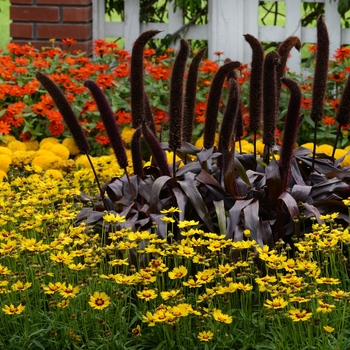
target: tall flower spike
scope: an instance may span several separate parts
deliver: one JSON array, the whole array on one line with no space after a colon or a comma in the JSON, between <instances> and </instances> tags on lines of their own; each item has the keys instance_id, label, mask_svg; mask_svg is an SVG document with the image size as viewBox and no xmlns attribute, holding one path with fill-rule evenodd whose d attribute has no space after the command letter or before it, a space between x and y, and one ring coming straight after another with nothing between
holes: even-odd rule
<instances>
[{"instance_id":1,"label":"tall flower spike","mask_svg":"<svg viewBox=\"0 0 350 350\"><path fill-rule=\"evenodd\" d=\"M189 43L184 39L180 39L180 48L175 59L173 66L171 78L170 90L169 113L169 147L174 150L181 148L182 136L183 108L183 86L186 64L189 54Z\"/></svg>"},{"instance_id":2,"label":"tall flower spike","mask_svg":"<svg viewBox=\"0 0 350 350\"><path fill-rule=\"evenodd\" d=\"M263 48L259 40L250 34L244 35L246 41L250 44L252 51L251 74L250 80L249 103L249 126L251 131L257 132L259 131L261 124L262 107L263 93L263 76L264 54Z\"/></svg>"},{"instance_id":3,"label":"tall flower spike","mask_svg":"<svg viewBox=\"0 0 350 350\"><path fill-rule=\"evenodd\" d=\"M222 155L218 161L220 166L221 164L224 169L227 164L229 153L229 148L232 141L233 128L234 126L240 100L239 91L239 85L236 79L232 78L229 81L229 94L226 107L223 118L220 130L218 151L222 153Z\"/></svg>"},{"instance_id":4,"label":"tall flower spike","mask_svg":"<svg viewBox=\"0 0 350 350\"><path fill-rule=\"evenodd\" d=\"M152 153L152 155L156 162L162 174L171 177L171 175L168 162L164 152L157 138L156 137L147 126L144 121L142 124L142 132L145 139Z\"/></svg>"},{"instance_id":5,"label":"tall flower spike","mask_svg":"<svg viewBox=\"0 0 350 350\"><path fill-rule=\"evenodd\" d=\"M128 161L125 149L114 114L103 92L96 82L90 80L84 81L84 86L89 89L95 101L99 111L112 147L116 156L118 164L121 168L126 170L128 165Z\"/></svg>"},{"instance_id":6,"label":"tall flower spike","mask_svg":"<svg viewBox=\"0 0 350 350\"><path fill-rule=\"evenodd\" d=\"M299 38L295 36L290 36L282 42L279 46L277 50L277 51L280 56L280 63L277 68L277 101L279 102L282 83L281 82L281 78L283 78L285 71L287 60L291 50L294 46L299 52L301 47L301 43Z\"/></svg>"},{"instance_id":7,"label":"tall flower spike","mask_svg":"<svg viewBox=\"0 0 350 350\"><path fill-rule=\"evenodd\" d=\"M319 16L317 20L317 42L316 61L315 66L314 81L312 95L312 104L310 116L314 122L320 121L324 115L324 103L327 84L328 65L329 59L329 38L327 29L326 25L322 16Z\"/></svg>"},{"instance_id":8,"label":"tall flower spike","mask_svg":"<svg viewBox=\"0 0 350 350\"><path fill-rule=\"evenodd\" d=\"M341 125L345 125L350 124L350 75L348 78L344 89L342 95L339 105L338 114L337 112L336 118L337 122Z\"/></svg>"},{"instance_id":9,"label":"tall flower spike","mask_svg":"<svg viewBox=\"0 0 350 350\"><path fill-rule=\"evenodd\" d=\"M196 98L198 75L198 71L199 65L206 50L206 48L201 48L193 59L190 66L187 79L186 86L184 104L183 132L183 140L190 143L192 139L193 127L195 106L196 102Z\"/></svg>"},{"instance_id":10,"label":"tall flower spike","mask_svg":"<svg viewBox=\"0 0 350 350\"><path fill-rule=\"evenodd\" d=\"M37 72L36 75L37 80L41 83L48 92L52 98L61 114L75 141L78 147L81 152L87 154L90 149L90 146L80 125L68 101L63 93L59 87L47 76L41 72Z\"/></svg>"},{"instance_id":11,"label":"tall flower spike","mask_svg":"<svg viewBox=\"0 0 350 350\"><path fill-rule=\"evenodd\" d=\"M152 132L156 135L156 129L154 121L154 119L151 106L146 92L144 90L144 116L145 120Z\"/></svg>"},{"instance_id":12,"label":"tall flower spike","mask_svg":"<svg viewBox=\"0 0 350 350\"><path fill-rule=\"evenodd\" d=\"M299 126L300 112L302 96L301 90L298 84L294 81L288 78L283 78L281 83L285 84L290 91L290 99L287 112L284 132L282 145L279 164L280 171L284 184L284 190L286 190L289 182L290 172L291 165L294 146L296 139Z\"/></svg>"},{"instance_id":13,"label":"tall flower spike","mask_svg":"<svg viewBox=\"0 0 350 350\"><path fill-rule=\"evenodd\" d=\"M144 48L147 42L154 36L161 31L155 30L150 30L142 33L136 40L132 50L130 72L130 82L131 102L132 124L133 128L137 128L142 123L144 115L144 100L142 97L144 93L144 61L143 63L144 55Z\"/></svg>"},{"instance_id":14,"label":"tall flower spike","mask_svg":"<svg viewBox=\"0 0 350 350\"><path fill-rule=\"evenodd\" d=\"M139 176L142 177L144 176L143 163L141 148L141 140L142 126L139 126L134 133L132 137L131 144L131 148L132 158L133 164L134 174Z\"/></svg>"},{"instance_id":15,"label":"tall flower spike","mask_svg":"<svg viewBox=\"0 0 350 350\"><path fill-rule=\"evenodd\" d=\"M219 106L222 88L223 84L228 73L234 69L240 67L240 62L236 61L232 61L225 64L219 68L214 77L211 85L207 104L205 125L204 130L204 148L209 149L214 146L215 134L217 121L217 117Z\"/></svg>"},{"instance_id":16,"label":"tall flower spike","mask_svg":"<svg viewBox=\"0 0 350 350\"><path fill-rule=\"evenodd\" d=\"M276 69L279 62L279 55L276 51L272 51L267 54L265 58L264 66L263 89L263 113L264 123L263 142L268 149L269 150L274 146L275 142L275 132L277 113L277 107L276 84Z\"/></svg>"}]
</instances>

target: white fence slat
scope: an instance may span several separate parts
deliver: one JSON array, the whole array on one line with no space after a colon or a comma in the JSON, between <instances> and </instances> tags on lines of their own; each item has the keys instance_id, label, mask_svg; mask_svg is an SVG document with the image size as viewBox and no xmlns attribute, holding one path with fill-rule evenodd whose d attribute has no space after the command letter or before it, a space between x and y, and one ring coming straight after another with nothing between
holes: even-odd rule
<instances>
[{"instance_id":1,"label":"white fence slat","mask_svg":"<svg viewBox=\"0 0 350 350\"><path fill-rule=\"evenodd\" d=\"M334 2L327 1L325 4L325 21L329 35L330 39L331 37L330 44L330 59L332 59L336 49L340 47L341 43L341 26L340 15L337 10L337 6L334 6Z\"/></svg>"},{"instance_id":2,"label":"white fence slat","mask_svg":"<svg viewBox=\"0 0 350 350\"><path fill-rule=\"evenodd\" d=\"M259 26L259 0L208 0L208 25L193 25L180 34L188 39L208 40L208 57L213 60L217 59L213 52L220 51L224 52L223 58L227 57L246 63L251 63L251 48L242 35L249 33L262 41L269 41L281 42L289 36L294 35L299 37L302 43L316 43L316 28L306 27L301 27L302 2L315 2L315 0L279 0L286 3L286 23L284 27L276 26ZM134 41L144 30L155 29L162 30L156 38L162 38L177 31L183 24L183 15L181 10L173 11L173 2L168 2L169 16L168 23L139 23L139 16L140 0L125 0L124 6L125 14L125 21L119 23L105 22L105 0L93 0L93 40L110 36L115 37L124 37L126 50L131 50ZM342 29L340 23L340 16L337 10L338 2L329 0L317 0L317 2L325 3L325 19L330 38L330 56L332 60L335 50L342 45L350 44L350 29ZM286 62L291 71L300 72L300 53L292 48L291 57Z\"/></svg>"},{"instance_id":3,"label":"white fence slat","mask_svg":"<svg viewBox=\"0 0 350 350\"><path fill-rule=\"evenodd\" d=\"M244 11L243 15L244 19L244 34L248 34L252 35L258 39L259 33L259 2L255 0L246 0L244 3ZM247 63L251 63L252 57L252 50L249 44L244 39L243 52L243 58L242 62L243 64Z\"/></svg>"},{"instance_id":4,"label":"white fence slat","mask_svg":"<svg viewBox=\"0 0 350 350\"><path fill-rule=\"evenodd\" d=\"M124 2L125 20L124 34L125 42L124 46L126 50L131 50L133 43L137 38L140 34L140 23L139 18L140 4L140 0L128 0Z\"/></svg>"},{"instance_id":5,"label":"white fence slat","mask_svg":"<svg viewBox=\"0 0 350 350\"><path fill-rule=\"evenodd\" d=\"M292 36L297 36L300 40L301 36L301 0L286 0L286 17L285 34L285 38ZM290 53L290 56L287 61L287 67L292 71L300 71L301 65L301 52L293 48Z\"/></svg>"},{"instance_id":6,"label":"white fence slat","mask_svg":"<svg viewBox=\"0 0 350 350\"><path fill-rule=\"evenodd\" d=\"M225 0L209 0L209 11L208 18L209 16L208 51L208 57L214 60L216 59L214 52L220 51L225 53L221 56L224 60L226 57L243 62L244 57L244 47L245 41L243 36L244 32L244 17L240 14L244 13L244 0L233 0L229 1Z\"/></svg>"}]
</instances>

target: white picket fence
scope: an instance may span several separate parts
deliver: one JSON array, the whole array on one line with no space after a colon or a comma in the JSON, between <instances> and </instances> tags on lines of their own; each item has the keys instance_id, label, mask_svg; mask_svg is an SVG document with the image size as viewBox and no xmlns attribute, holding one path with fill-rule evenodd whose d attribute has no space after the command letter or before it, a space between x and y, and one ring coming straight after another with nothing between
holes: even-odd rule
<instances>
[{"instance_id":1,"label":"white picket fence","mask_svg":"<svg viewBox=\"0 0 350 350\"><path fill-rule=\"evenodd\" d=\"M283 0L286 4L286 17L285 26L258 26L258 14L259 0L208 0L209 7L208 24L204 25L193 25L180 35L188 39L208 40L208 55L210 59L215 59L214 52L219 51L225 52L222 58L227 57L248 64L251 60L251 48L242 35L249 33L261 41L270 42L280 42L291 35L298 36L303 43L316 43L316 28L301 27L301 16L302 2L315 2L315 0ZM140 0L125 0L125 22L111 22L105 21L105 0L93 0L93 39L103 39L107 37L124 37L125 49L130 50L135 39L145 30L154 29L163 30L156 37L161 38L173 33L183 26L182 10L173 11L173 2L169 2L169 18L168 23L139 23L139 16ZM328 28L331 44L330 53L332 57L335 50L343 44L350 44L350 29L341 29L340 16L337 10L338 1L330 0L317 0L317 2L325 3L325 20ZM291 71L300 72L300 65L301 59L300 54L297 50L293 49L287 65Z\"/></svg>"}]
</instances>

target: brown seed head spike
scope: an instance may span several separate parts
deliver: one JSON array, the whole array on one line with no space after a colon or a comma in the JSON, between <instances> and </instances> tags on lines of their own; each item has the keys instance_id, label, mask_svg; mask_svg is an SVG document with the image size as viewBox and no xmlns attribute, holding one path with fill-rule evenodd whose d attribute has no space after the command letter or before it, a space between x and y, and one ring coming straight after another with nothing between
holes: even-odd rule
<instances>
[{"instance_id":1,"label":"brown seed head spike","mask_svg":"<svg viewBox=\"0 0 350 350\"><path fill-rule=\"evenodd\" d=\"M144 48L147 42L154 36L161 31L155 30L150 30L142 33L137 39L134 44L132 51L130 71L131 112L132 114L132 124L133 128L137 128L142 123L144 114L144 101L142 97L144 92L144 82L143 78L144 72Z\"/></svg>"},{"instance_id":2,"label":"brown seed head spike","mask_svg":"<svg viewBox=\"0 0 350 350\"><path fill-rule=\"evenodd\" d=\"M152 155L156 162L162 174L171 177L171 175L168 162L164 152L157 138L156 137L147 126L144 121L142 124L142 132L145 139L152 153Z\"/></svg>"},{"instance_id":3,"label":"brown seed head spike","mask_svg":"<svg viewBox=\"0 0 350 350\"><path fill-rule=\"evenodd\" d=\"M57 107L63 117L65 122L71 133L80 151L87 154L90 149L90 146L80 125L68 101L63 93L59 87L47 76L41 72L37 72L36 75L37 80L41 83L51 96Z\"/></svg>"},{"instance_id":4,"label":"brown seed head spike","mask_svg":"<svg viewBox=\"0 0 350 350\"><path fill-rule=\"evenodd\" d=\"M279 46L277 50L277 51L280 56L280 63L277 68L277 97L279 102L280 93L282 84L280 79L284 76L285 70L286 65L289 54L292 48L295 47L299 52L301 47L301 42L299 38L295 36L290 36L282 42Z\"/></svg>"},{"instance_id":5,"label":"brown seed head spike","mask_svg":"<svg viewBox=\"0 0 350 350\"><path fill-rule=\"evenodd\" d=\"M151 106L146 92L144 90L144 112L145 120L152 132L156 135L156 129L154 121L154 119Z\"/></svg>"},{"instance_id":6,"label":"brown seed head spike","mask_svg":"<svg viewBox=\"0 0 350 350\"><path fill-rule=\"evenodd\" d=\"M196 101L196 97L198 76L198 71L199 65L206 50L206 48L201 48L193 59L190 66L187 79L186 86L184 104L183 134L183 140L190 143L192 138L194 115Z\"/></svg>"},{"instance_id":7,"label":"brown seed head spike","mask_svg":"<svg viewBox=\"0 0 350 350\"><path fill-rule=\"evenodd\" d=\"M139 126L134 133L132 137L131 144L131 148L132 158L133 164L134 174L139 176L142 177L144 176L143 164L141 148L141 140L142 126Z\"/></svg>"},{"instance_id":8,"label":"brown seed head spike","mask_svg":"<svg viewBox=\"0 0 350 350\"><path fill-rule=\"evenodd\" d=\"M317 20L317 47L315 68L313 89L312 96L312 104L310 116L314 122L320 121L324 115L324 104L327 82L328 65L329 57L329 38L327 29L326 25L322 16L319 16Z\"/></svg>"},{"instance_id":9,"label":"brown seed head spike","mask_svg":"<svg viewBox=\"0 0 350 350\"><path fill-rule=\"evenodd\" d=\"M263 89L263 111L264 125L263 142L267 147L271 148L275 143L275 130L277 114L277 107L276 84L276 68L280 61L279 59L279 55L276 51L272 51L267 54L265 60L264 66Z\"/></svg>"},{"instance_id":10,"label":"brown seed head spike","mask_svg":"<svg viewBox=\"0 0 350 350\"><path fill-rule=\"evenodd\" d=\"M250 80L249 103L249 118L250 130L255 132L259 131L261 123L262 106L263 94L263 75L264 53L263 48L259 40L250 34L244 35L245 39L250 45L252 49L251 76Z\"/></svg>"},{"instance_id":11,"label":"brown seed head spike","mask_svg":"<svg viewBox=\"0 0 350 350\"><path fill-rule=\"evenodd\" d=\"M336 118L337 122L341 125L345 125L350 124L350 76L349 76L346 83L340 102L338 112Z\"/></svg>"},{"instance_id":12,"label":"brown seed head spike","mask_svg":"<svg viewBox=\"0 0 350 350\"><path fill-rule=\"evenodd\" d=\"M189 54L190 49L187 40L181 38L180 43L180 48L178 52L174 62L172 71L170 89L169 112L169 147L174 150L181 148L182 136L183 108L183 86L186 64Z\"/></svg>"},{"instance_id":13,"label":"brown seed head spike","mask_svg":"<svg viewBox=\"0 0 350 350\"><path fill-rule=\"evenodd\" d=\"M280 171L284 182L284 189L286 190L288 185L290 174L290 169L292 161L293 150L297 135L297 133L300 123L300 112L302 96L301 90L298 84L294 81L288 78L283 78L281 83L285 84L290 91L290 99L287 112L285 125L285 129L283 137L283 141L281 150L281 154L279 164Z\"/></svg>"},{"instance_id":14,"label":"brown seed head spike","mask_svg":"<svg viewBox=\"0 0 350 350\"><path fill-rule=\"evenodd\" d=\"M219 165L223 164L225 166L227 163L229 153L229 149L232 139L232 135L239 104L240 102L239 85L236 79L231 78L229 81L229 95L220 130L219 142L219 146L218 151L222 153L222 163L219 157Z\"/></svg>"},{"instance_id":15,"label":"brown seed head spike","mask_svg":"<svg viewBox=\"0 0 350 350\"><path fill-rule=\"evenodd\" d=\"M214 77L211 85L207 104L205 125L204 130L204 149L210 149L214 145L217 117L221 94L222 87L227 74L233 70L240 67L240 62L234 61L225 64L219 68Z\"/></svg>"},{"instance_id":16,"label":"brown seed head spike","mask_svg":"<svg viewBox=\"0 0 350 350\"><path fill-rule=\"evenodd\" d=\"M95 101L99 111L112 147L116 156L118 164L122 169L126 169L128 165L128 161L124 145L120 135L119 129L117 124L115 118L114 114L103 92L96 82L90 80L86 80L83 85L89 89Z\"/></svg>"}]
</instances>

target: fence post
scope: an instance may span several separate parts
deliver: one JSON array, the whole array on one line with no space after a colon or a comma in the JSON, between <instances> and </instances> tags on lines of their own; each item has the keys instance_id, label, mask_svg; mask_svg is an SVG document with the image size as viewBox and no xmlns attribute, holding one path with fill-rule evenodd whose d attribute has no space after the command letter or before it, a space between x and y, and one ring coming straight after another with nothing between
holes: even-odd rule
<instances>
[{"instance_id":1,"label":"fence post","mask_svg":"<svg viewBox=\"0 0 350 350\"><path fill-rule=\"evenodd\" d=\"M285 34L285 38L292 36L297 36L301 41L301 0L286 0L286 15ZM290 53L291 57L288 58L287 62L287 66L291 72L295 72L299 74L301 69L301 52L293 48Z\"/></svg>"},{"instance_id":2,"label":"fence post","mask_svg":"<svg viewBox=\"0 0 350 350\"><path fill-rule=\"evenodd\" d=\"M244 34L248 34L252 35L257 38L259 37L259 2L255 0L246 0L244 3L244 13L241 15L244 19ZM243 58L241 62L242 64L250 63L252 59L252 51L250 46L244 39L243 48Z\"/></svg>"},{"instance_id":3,"label":"fence post","mask_svg":"<svg viewBox=\"0 0 350 350\"><path fill-rule=\"evenodd\" d=\"M182 10L178 8L174 12L173 2L169 2L168 5L168 16L169 20L168 25L169 34L174 34L177 30L183 26L183 12ZM171 44L171 47L174 47L176 50L179 46L179 41L178 39L175 43L174 40ZM180 37L185 37L184 33L180 33Z\"/></svg>"},{"instance_id":4,"label":"fence post","mask_svg":"<svg viewBox=\"0 0 350 350\"><path fill-rule=\"evenodd\" d=\"M106 35L105 32L105 1L96 0L92 0L92 9L93 23L92 21L93 27L93 41L99 39L105 39Z\"/></svg>"},{"instance_id":5,"label":"fence post","mask_svg":"<svg viewBox=\"0 0 350 350\"><path fill-rule=\"evenodd\" d=\"M140 0L129 0L124 2L124 8L125 17L124 22L124 49L131 51L134 42L138 37L141 33L140 32L140 20L139 16L140 6Z\"/></svg>"},{"instance_id":6,"label":"fence post","mask_svg":"<svg viewBox=\"0 0 350 350\"><path fill-rule=\"evenodd\" d=\"M214 60L218 58L214 56L214 52L221 51L225 53L221 56L225 59L227 57L233 60L241 61L243 64L244 58L244 47L245 41L243 36L244 32L244 16L242 15L244 12L244 0L209 0L208 7L209 12L208 15L209 19L208 32L208 58Z\"/></svg>"},{"instance_id":7,"label":"fence post","mask_svg":"<svg viewBox=\"0 0 350 350\"><path fill-rule=\"evenodd\" d=\"M341 27L340 14L338 13L337 6L337 2L333 2L327 1L325 3L325 22L327 26L328 31L330 40L330 57L328 58L332 59L336 49L340 47L341 43Z\"/></svg>"}]
</instances>

